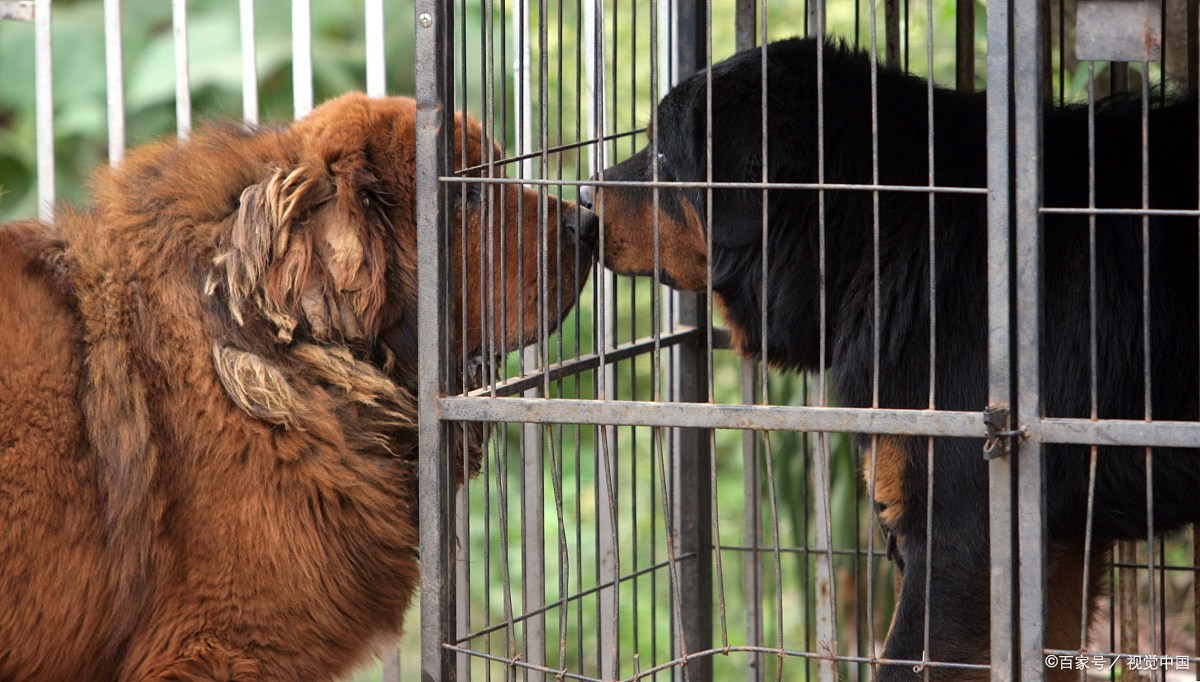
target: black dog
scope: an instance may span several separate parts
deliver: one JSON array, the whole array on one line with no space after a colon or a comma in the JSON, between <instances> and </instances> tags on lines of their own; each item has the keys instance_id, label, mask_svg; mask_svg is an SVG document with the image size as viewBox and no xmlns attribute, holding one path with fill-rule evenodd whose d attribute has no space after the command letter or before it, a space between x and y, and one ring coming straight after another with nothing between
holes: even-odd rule
<instances>
[{"instance_id":1,"label":"black dog","mask_svg":"<svg viewBox=\"0 0 1200 682\"><path fill-rule=\"evenodd\" d=\"M936 443L933 470L928 472L925 438L881 438L873 491L883 525L893 534L904 582L884 654L889 659L921 660L925 611L927 476L934 478L929 660L986 664L989 657L989 568L987 471L978 439L941 439ZM767 360L777 367L800 370L831 366L839 405L864 407L872 404L873 312L872 193L860 190L825 191L826 318L819 319L818 192L772 189L768 206ZM659 189L660 275L680 289L703 289L711 258L712 284L741 354L756 358L760 351L762 193L759 189L714 188L711 207L712 254L706 249L707 201L705 190ZM935 200L936 312L936 407L951 410L981 410L987 405L986 200L979 194L938 193ZM929 399L929 197L923 192L880 193L880 407L927 408ZM1149 255L1153 418L1195 421L1198 409L1197 220L1157 216L1151 220ZM1048 416L1090 416L1088 218L1047 214L1044 233L1044 310L1041 397ZM1107 216L1097 219L1098 416L1102 418L1144 418L1141 217ZM1089 447L1051 445L1046 454L1050 568L1048 643L1052 647L1079 648ZM788 40L768 46L768 169L771 182L818 181L816 41ZM826 183L872 182L870 57L828 42L824 49L824 162ZM712 169L716 182L761 181L761 52L754 48L712 67ZM881 184L928 185L927 93L925 80L881 67L878 73L878 164ZM1149 118L1151 208L1197 207L1197 106L1193 98L1152 109ZM985 95L934 91L935 185L986 186ZM1146 458L1139 448L1100 448L1094 524L1095 556L1103 557L1114 540L1146 537ZM1102 207L1141 207L1141 104L1136 101L1106 101L1097 108L1096 197ZM703 72L678 85L659 104L656 130L659 180L705 181L706 80ZM605 222L605 261L625 275L654 272L651 189L602 185L582 195L597 206ZM1045 205L1087 207L1087 109L1074 107L1048 112L1045 119ZM1194 451L1158 449L1153 456L1154 529L1166 531L1200 519L1200 468ZM655 149L651 146L603 173L604 180L651 180ZM880 667L880 679L908 679L912 665ZM961 670L939 668L935 679L972 678ZM828 333L828 357L819 357L819 326Z\"/></svg>"}]
</instances>

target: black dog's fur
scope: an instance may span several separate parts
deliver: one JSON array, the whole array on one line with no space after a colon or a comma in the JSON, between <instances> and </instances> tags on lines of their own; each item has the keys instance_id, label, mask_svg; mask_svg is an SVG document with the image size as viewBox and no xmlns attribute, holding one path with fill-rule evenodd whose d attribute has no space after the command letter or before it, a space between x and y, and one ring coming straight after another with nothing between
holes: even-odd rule
<instances>
[{"instance_id":1,"label":"black dog's fur","mask_svg":"<svg viewBox=\"0 0 1200 682\"><path fill-rule=\"evenodd\" d=\"M770 190L767 360L776 367L800 370L831 366L837 402L848 407L872 405L872 193L865 191L825 191L825 228L828 355L819 358L818 195L816 191ZM934 471L930 661L987 662L989 648L988 480L979 440L940 439L935 446ZM936 407L977 412L987 406L986 201L982 195L940 193L935 198L936 314ZM880 193L880 407L927 408L929 400L929 197L921 192ZM1200 368L1197 361L1197 222L1195 218L1152 217L1149 224L1153 419L1196 420ZM1041 399L1047 416L1090 416L1088 219L1081 216L1045 216ZM1107 216L1096 219L1098 417L1143 419L1142 218ZM715 189L712 210L712 284L743 355L760 354L761 194L757 189ZM817 43L789 39L768 46L769 179L775 183L817 181ZM1089 447L1055 445L1045 450L1051 571L1050 618L1063 617L1077 647ZM833 183L872 182L870 57L828 42L824 49L824 121L825 181ZM712 165L715 181L761 181L760 100L761 53L756 47L712 67ZM892 524L904 568L901 594L884 656L920 661L923 648L927 470L925 439L902 440L902 511ZM878 75L879 182L897 185L928 185L926 81L881 66ZM1197 100L1188 97L1149 112L1150 208L1197 208ZM933 105L936 186L986 186L985 95L936 90ZM1141 103L1110 100L1097 106L1096 199L1099 207L1141 207ZM1147 531L1144 449L1107 447L1099 449L1094 530L1100 554L1116 539L1145 539ZM661 180L705 181L705 76L701 72L674 88L659 105L656 130ZM1044 131L1045 205L1088 206L1087 109L1077 106L1047 112ZM1166 531L1200 519L1200 467L1194 450L1157 449L1153 456L1154 530ZM648 233L649 190L601 186L596 203L620 207L621 222L605 221L610 246L637 230ZM659 203L664 224L706 224L705 190L661 190ZM651 146L601 176L609 181L651 179ZM617 270L642 275L655 266L612 253ZM910 665L881 667L880 680L906 679L914 674ZM962 671L934 670L934 679L964 679ZM1054 591L1076 591L1059 603ZM681 280L663 265L665 281ZM1071 564L1057 574L1055 563Z\"/></svg>"}]
</instances>

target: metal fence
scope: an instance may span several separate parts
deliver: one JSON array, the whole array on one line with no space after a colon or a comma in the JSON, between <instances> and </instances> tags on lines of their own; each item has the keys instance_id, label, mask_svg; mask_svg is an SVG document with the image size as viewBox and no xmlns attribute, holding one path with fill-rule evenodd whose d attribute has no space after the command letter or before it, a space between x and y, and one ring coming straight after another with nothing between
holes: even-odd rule
<instances>
[{"instance_id":1,"label":"metal fence","mask_svg":"<svg viewBox=\"0 0 1200 682\"><path fill-rule=\"evenodd\" d=\"M1106 3L990 2L977 30L973 2L958 2L953 30L936 32L934 4L613 2L418 2L422 265L422 319L423 673L430 679L767 679L872 679L886 669L919 679L985 676L997 680L1149 674L1163 679L1196 665L1194 639L1167 636L1167 618L1188 618L1179 595L1194 594L1194 541L1155 528L1155 504L1168 505L1156 458L1193 462L1200 439L1193 388L1163 397L1185 407L1163 420L1151 413L1152 352L1136 350L1146 410L1120 415L1103 404L1106 343L1096 326L1110 245L1094 236L1129 228L1119 217L1135 217L1140 309L1132 318L1133 341L1151 347L1151 231L1195 230L1196 195L1168 207L1153 189L1171 174L1150 171L1151 105L1168 93L1150 82L1168 75L1163 24L1106 17L1086 28L1084 16ZM504 289L504 262L455 256L452 244L477 243L483 252L514 229L491 217L470 231L453 221L469 192L480 192L489 217L505 213L498 188L516 184L537 191L540 274L525 282L544 299L554 255L549 194L575 197L580 187L646 187L653 196L653 262L661 264L660 203L689 189L712 209L714 191L762 189L762 243L769 241L768 192L803 191L815 196L820 272L817 361L804 379L729 357L730 334L714 320L713 270L702 294L674 293L656 275L632 281L604 271L606 231L622 228L601 216L599 265L575 312L555 331L555 311L542 310L528 350L484 344L482 379L466 380L473 359L455 354L452 342L506 314L483 304L473 318L444 293L474 279L485 293ZM699 179L667 179L656 162L649 181L607 180L598 172L647 145L660 148L658 100L683 78L747 47L797 33L843 37L871 58L924 78L918 182L887 182L879 174L877 65L870 72L874 175L855 183L826 177L827 148L846 143L815 129L815 178L780 182L767 174L767 126L768 77L762 68L761 107L748 103L746 126L761 126L761 177L730 182L713 169L712 76L705 82L708 166ZM880 297L881 202L901 192L923 195L926 242L913 284L932 305L922 313L922 405L881 402L880 350L889 332L878 303L861 329L874 334L870 401L838 405L830 367L844 338L826 334L826 221L849 200L874 208L870 241L874 298ZM853 450L842 433L855 434L872 481L881 440L910 438L923 468L924 542L923 639L904 660L886 659L883 647L893 596L884 538L869 505L871 493L853 485ZM938 500L971 495L932 475L966 451L986 485L988 607L967 617L985 620L992 636L982 661L931 652L931 604L957 588L933 571ZM1081 217L1093 238L1069 255L1089 261L1083 350L1093 409L1082 413L1045 402L1059 368L1040 362L1059 327L1042 317L1061 292L1045 289L1044 234L1079 227L1066 217ZM954 235L952 200L976 207L985 265L968 284L987 318L973 369L980 395L969 405L952 393L962 379L938 371L944 341L962 320L939 304L952 295L938 279L942 232ZM981 180L937 175L936 122L934 82L967 91L986 82L978 113L987 161ZM1127 128L1140 138L1141 172L1128 176L1138 203L1126 206L1096 198L1096 126L1110 120L1130 81L1129 61L1141 89L1127 99L1143 104ZM1092 198L1065 197L1063 177L1045 177L1044 108L1055 104L1080 99L1076 174ZM1147 500L1142 546L1127 540L1107 562L1111 532L1094 530L1095 510L1121 506L1105 483L1114 466L1142 472L1130 497ZM1076 556L1064 556L1051 472L1081 461L1086 524ZM473 113L502 152L476 162L454 156L452 112ZM454 470L473 466L466 425L482 425L490 438L478 456L481 476L454 487ZM1079 645L1057 650L1049 628L1065 618ZM1054 582L1063 562L1075 562L1083 585ZM1163 5L1122 3L1150 20L1167 14ZM771 357L766 310L762 313L759 356ZM826 107L819 46L816 116ZM1183 62L1185 78L1197 69L1194 47ZM1143 48L1133 56L1119 51L1122 37ZM986 52L985 75L975 73L975 50ZM1130 453L1145 453L1139 464L1111 464ZM1097 96L1098 72L1114 97ZM765 263L758 301L769 295ZM714 223L704 225L711 254ZM1075 386L1086 404L1088 381ZM1184 185L1194 171L1178 166Z\"/></svg>"},{"instance_id":2,"label":"metal fence","mask_svg":"<svg viewBox=\"0 0 1200 682\"><path fill-rule=\"evenodd\" d=\"M1088 366L1090 409L1078 414L1045 405L1046 307L1059 292L1045 290L1044 232L1078 218L1091 236L1122 216L1135 218L1141 306L1134 322L1147 348L1152 334L1151 233L1195 229L1198 204L1160 206L1155 189L1173 176L1152 173L1150 154L1156 78L1195 87L1197 3L1118 3L1160 16L1161 27L1102 18L1095 25L1114 33L1087 33L1084 16L1105 2L992 1L978 22L973 1L956 2L953 30L944 30L933 3L783 2L463 1L418 0L415 4L421 297L422 593L420 624L410 617L410 640L420 634L422 679L874 679L888 662L883 648L896 598L888 542L875 518L873 491L858 482L860 466L873 473L884 438L909 437L931 470L950 453L970 449L986 471L989 545L989 662L966 663L929 656L929 627L918 655L901 662L916 678L984 673L994 680L1037 679L1064 672L1060 657L1099 656L1101 668L1072 667L1071 676L1137 676L1128 654L1198 663L1194 580L1200 541L1154 528L1155 510L1183 503L1160 495L1153 476L1143 476L1147 521L1142 543L1123 540L1100 574L1111 587L1091 625L1085 613L1072 614L1083 642L1078 649L1047 649L1050 553L1048 460L1084 452L1088 530L1080 566L1107 555L1107 546L1091 543L1093 515L1114 501L1094 494L1104 459L1132 456L1157 475L1156 457L1200 444L1200 422L1169 405L1195 406L1195 394L1158 397L1153 354L1134 352L1144 369L1143 413L1112 418L1100 404L1107 342L1092 324L1078 361ZM882 256L879 199L900 192L927 197L928 265L917 286L936 301L940 198L959 195L986 207L986 269L969 285L986 294L986 348L975 367L986 380L986 399L969 406L941 397L937 387L957 379L937 375L938 343L923 347L928 403L915 406L837 404L830 360L839 342L818 322L820 368L805 376L734 357L711 281L701 293L675 293L657 277L629 278L606 272L600 259L572 312L555 328L550 290L562 291L546 227L558 218L551 195L575 198L580 186L640 186L662 201L668 192L695 188L708 200L721 189L812 192L817 198L822 246L829 200L850 194L874 209L870 233L875 290ZM827 178L823 161L813 181L721 183L710 164L700 181L617 182L592 177L647 144L641 131L671 86L733 53L793 34L841 36L873 60L964 92L986 83L986 179L976 184L935 178L935 120L924 133L921 183L841 182ZM454 341L505 316L491 295L472 320L449 292L471 280L487 293L504 288L504 206L485 190L477 235L452 221L471 187L532 187L537 241L524 247L537 256L530 297L541 302L526 348L488 337L478 359L458 354ZM1141 136L1136 206L1110 205L1096 193L1097 123L1107 115L1103 91L1133 90L1134 131ZM0 3L0 19L30 21L35 35L39 215L50 221L55 194L50 0ZM1044 107L1074 99L1085 102L1084 197L1048 205L1043 196L1061 177L1045 177ZM125 147L121 2L105 0L109 159L119 164ZM314 99L309 1L292 2L295 116L311 111ZM178 135L187 136L191 122L186 1L173 2ZM240 0L244 121L259 120L253 0ZM384 94L384 2L367 0L365 86L370 94ZM473 166L455 155L455 111L473 114L499 151ZM1089 320L1099 315L1095 238L1077 255L1089 263ZM878 305L872 311L875 389L887 327ZM920 323L936 341L958 324L934 308ZM924 511L932 522L936 499L961 494L929 476ZM384 679L408 679L415 662L387 656ZM474 240L491 260L455 257L454 244ZM1122 34L1159 53L1112 54ZM941 583L925 568L924 623ZM1163 39L1180 23L1189 49L1173 50ZM929 84L922 113L932 119L936 94ZM842 142L818 132L817 153ZM457 486L457 466L480 473ZM1161 665L1148 675L1172 680Z\"/></svg>"}]
</instances>

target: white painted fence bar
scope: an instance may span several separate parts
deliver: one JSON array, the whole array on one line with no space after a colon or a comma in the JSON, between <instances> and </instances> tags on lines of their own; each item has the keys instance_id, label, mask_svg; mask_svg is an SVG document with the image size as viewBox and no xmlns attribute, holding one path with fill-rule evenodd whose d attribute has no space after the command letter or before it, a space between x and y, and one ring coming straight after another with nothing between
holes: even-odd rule
<instances>
[{"instance_id":1,"label":"white painted fence bar","mask_svg":"<svg viewBox=\"0 0 1200 682\"><path fill-rule=\"evenodd\" d=\"M365 0L365 42L366 64L366 90L368 95L378 97L386 94L386 66L384 34L384 11L383 0Z\"/></svg>"},{"instance_id":2,"label":"white painted fence bar","mask_svg":"<svg viewBox=\"0 0 1200 682\"><path fill-rule=\"evenodd\" d=\"M172 17L176 74L176 101L177 135L181 138L187 138L191 129L191 104L188 59L187 18L187 7L186 0L173 0L172 11Z\"/></svg>"},{"instance_id":3,"label":"white painted fence bar","mask_svg":"<svg viewBox=\"0 0 1200 682\"><path fill-rule=\"evenodd\" d=\"M55 197L54 115L52 69L52 13L50 0L37 0L34 19L35 41L35 69L36 143L38 194L38 218L46 222L53 222Z\"/></svg>"},{"instance_id":4,"label":"white painted fence bar","mask_svg":"<svg viewBox=\"0 0 1200 682\"><path fill-rule=\"evenodd\" d=\"M294 115L296 119L304 117L313 109L313 90L311 19L311 9L310 0L292 0L292 26Z\"/></svg>"},{"instance_id":5,"label":"white painted fence bar","mask_svg":"<svg viewBox=\"0 0 1200 682\"><path fill-rule=\"evenodd\" d=\"M126 142L124 100L123 47L121 21L121 0L105 0L104 5L105 47L107 86L107 99L109 158L110 164L119 165L123 159Z\"/></svg>"},{"instance_id":6,"label":"white painted fence bar","mask_svg":"<svg viewBox=\"0 0 1200 682\"><path fill-rule=\"evenodd\" d=\"M254 0L239 0L242 63L243 99L243 119L245 123L253 125L258 123L259 118L258 103L258 85L256 65L256 48L255 31Z\"/></svg>"}]
</instances>

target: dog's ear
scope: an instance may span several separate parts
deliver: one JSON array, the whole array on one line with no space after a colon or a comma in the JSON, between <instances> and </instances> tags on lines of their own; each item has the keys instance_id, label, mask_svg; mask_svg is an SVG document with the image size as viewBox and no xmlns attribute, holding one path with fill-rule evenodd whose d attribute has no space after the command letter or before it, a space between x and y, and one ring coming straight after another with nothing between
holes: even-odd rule
<instances>
[{"instance_id":1,"label":"dog's ear","mask_svg":"<svg viewBox=\"0 0 1200 682\"><path fill-rule=\"evenodd\" d=\"M371 342L379 331L386 289L386 244L390 228L384 202L376 191L377 182L364 158L351 156L331 163L303 164L288 170L276 170L266 179L243 190L236 214L231 217L227 237L219 248L207 289L211 295L219 282L224 284L230 314L239 325L245 325L249 314L259 313L273 326L278 342L290 343L297 328L303 328L317 341L340 343L358 341Z\"/></svg>"}]
</instances>

